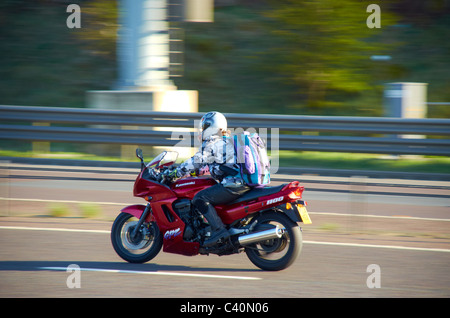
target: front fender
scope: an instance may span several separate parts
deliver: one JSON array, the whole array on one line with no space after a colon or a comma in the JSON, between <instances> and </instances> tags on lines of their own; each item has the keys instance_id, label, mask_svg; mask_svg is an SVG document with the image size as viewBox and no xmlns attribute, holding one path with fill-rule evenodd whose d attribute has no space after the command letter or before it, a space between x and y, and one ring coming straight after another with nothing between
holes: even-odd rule
<instances>
[{"instance_id":1,"label":"front fender","mask_svg":"<svg viewBox=\"0 0 450 318\"><path fill-rule=\"evenodd\" d=\"M147 206L138 204L136 205L131 205L126 207L121 210L121 212L129 214L139 219L142 215L146 207ZM152 213L149 213L146 221L148 222L153 221L153 217Z\"/></svg>"}]
</instances>

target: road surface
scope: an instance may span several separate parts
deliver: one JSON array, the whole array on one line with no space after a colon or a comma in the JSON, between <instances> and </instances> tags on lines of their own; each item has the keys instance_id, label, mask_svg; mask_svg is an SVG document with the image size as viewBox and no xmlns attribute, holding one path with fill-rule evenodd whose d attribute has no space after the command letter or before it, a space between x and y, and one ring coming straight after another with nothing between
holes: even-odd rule
<instances>
[{"instance_id":1,"label":"road surface","mask_svg":"<svg viewBox=\"0 0 450 318\"><path fill-rule=\"evenodd\" d=\"M2 179L1 190L3 216L0 220L0 297L151 297L213 298L361 297L450 297L450 277L447 272L450 261L450 242L449 183L437 182L397 180L370 180L363 178L342 179L313 176L300 176L306 188L304 195L314 224L303 227L303 250L298 260L288 269L278 272L264 272L255 267L243 254L228 256L200 256L190 257L161 253L148 264L127 264L116 255L110 243L109 232L114 217L122 205L140 202L131 196L135 171L103 171L56 167L49 169L37 166L14 166L2 174L10 177ZM94 202L103 209L100 219L79 219L78 202ZM68 217L56 218L47 217L50 203L66 203L73 214ZM286 176L278 176L273 183L282 182ZM67 271L68 265L76 265L73 271ZM78 282L71 274L80 274Z\"/></svg>"}]
</instances>

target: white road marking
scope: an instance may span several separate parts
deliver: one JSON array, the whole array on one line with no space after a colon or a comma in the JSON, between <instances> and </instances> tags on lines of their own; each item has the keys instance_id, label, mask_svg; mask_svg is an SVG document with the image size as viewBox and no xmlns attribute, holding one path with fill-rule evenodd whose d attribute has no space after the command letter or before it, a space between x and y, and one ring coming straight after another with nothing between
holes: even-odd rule
<instances>
[{"instance_id":1,"label":"white road marking","mask_svg":"<svg viewBox=\"0 0 450 318\"><path fill-rule=\"evenodd\" d=\"M316 212L308 211L309 214L314 215L321 215L358 217L377 218L395 219L410 220L436 221L450 222L450 218L446 219L442 218L412 217L413 216L401 215L385 216L381 215L361 214L338 213L330 212ZM93 204L106 205L123 206L123 207L131 205L133 203L107 202L81 201L79 200L67 200L45 199L39 199L17 198L12 198L0 197L0 201L7 201L30 202L60 203L77 204Z\"/></svg>"},{"instance_id":2,"label":"white road marking","mask_svg":"<svg viewBox=\"0 0 450 318\"><path fill-rule=\"evenodd\" d=\"M381 248L389 249L412 250L420 251L443 252L450 252L450 249L430 248L414 247L410 247L390 245L363 244L357 243L330 242L318 241L313 241L305 240L302 242L306 244L325 245L345 246L352 247L358 247ZM0 226L0 229L21 230L51 231L64 232L94 233L110 234L110 230L96 230L78 229L56 228L25 227L15 226Z\"/></svg>"},{"instance_id":3,"label":"white road marking","mask_svg":"<svg viewBox=\"0 0 450 318\"><path fill-rule=\"evenodd\" d=\"M414 217L406 215L401 215L385 216L381 215L361 214L337 213L329 212L312 212L308 211L309 214L314 215L323 215L338 216L357 217L378 218L394 219L411 220L433 221L445 222L449 222L450 220L450 219L436 218L418 217Z\"/></svg>"},{"instance_id":4,"label":"white road marking","mask_svg":"<svg viewBox=\"0 0 450 318\"><path fill-rule=\"evenodd\" d=\"M22 230L46 231L67 232L91 233L101 233L110 234L110 230L98 230L78 229L58 228L51 228L31 227L11 226L0 226L0 229Z\"/></svg>"},{"instance_id":5,"label":"white road marking","mask_svg":"<svg viewBox=\"0 0 450 318\"><path fill-rule=\"evenodd\" d=\"M341 246L358 247L380 248L390 249L411 250L421 251L442 252L450 252L450 249L431 248L411 247L400 246L388 245L364 244L356 243L348 243L332 242L310 241L304 241L302 242L306 244L327 245Z\"/></svg>"},{"instance_id":6,"label":"white road marking","mask_svg":"<svg viewBox=\"0 0 450 318\"><path fill-rule=\"evenodd\" d=\"M223 279L246 280L260 280L263 278L256 277L234 276L220 275L202 274L188 273L174 272L158 271L156 272L144 271L122 270L114 269L80 268L80 272L81 271L112 273L140 274L147 275L151 275L174 276L188 277L205 278L216 278ZM43 270L62 271L67 271L67 267L39 267L39 269Z\"/></svg>"},{"instance_id":7,"label":"white road marking","mask_svg":"<svg viewBox=\"0 0 450 318\"><path fill-rule=\"evenodd\" d=\"M0 200L12 201L27 202L36 202L55 203L59 203L88 204L111 205L116 205L127 206L132 204L130 203L108 202L98 202L90 201L70 200L65 200L45 199L37 199L17 198L10 198L0 197Z\"/></svg>"}]
</instances>

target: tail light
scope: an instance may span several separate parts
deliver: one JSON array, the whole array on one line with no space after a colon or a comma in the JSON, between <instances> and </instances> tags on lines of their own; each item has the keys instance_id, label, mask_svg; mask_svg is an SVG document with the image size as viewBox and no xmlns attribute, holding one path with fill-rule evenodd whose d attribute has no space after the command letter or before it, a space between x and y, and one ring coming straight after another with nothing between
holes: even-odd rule
<instances>
[{"instance_id":1,"label":"tail light","mask_svg":"<svg viewBox=\"0 0 450 318\"><path fill-rule=\"evenodd\" d=\"M304 188L302 187L298 187L294 192L294 193L296 196L301 198L302 194Z\"/></svg>"},{"instance_id":2,"label":"tail light","mask_svg":"<svg viewBox=\"0 0 450 318\"><path fill-rule=\"evenodd\" d=\"M289 195L290 198L294 200L301 199L302 197L302 193L304 189L303 187L298 187L294 189L293 190Z\"/></svg>"},{"instance_id":3,"label":"tail light","mask_svg":"<svg viewBox=\"0 0 450 318\"><path fill-rule=\"evenodd\" d=\"M289 189L290 192L291 191L289 195L292 199L297 199L302 197L302 193L304 189L304 187L303 186L299 186L299 181L293 181L283 187L282 191Z\"/></svg>"},{"instance_id":4,"label":"tail light","mask_svg":"<svg viewBox=\"0 0 450 318\"><path fill-rule=\"evenodd\" d=\"M282 189L282 191L283 191L289 188L293 188L298 187L299 183L299 181L294 181L290 182L291 183L285 185Z\"/></svg>"}]
</instances>

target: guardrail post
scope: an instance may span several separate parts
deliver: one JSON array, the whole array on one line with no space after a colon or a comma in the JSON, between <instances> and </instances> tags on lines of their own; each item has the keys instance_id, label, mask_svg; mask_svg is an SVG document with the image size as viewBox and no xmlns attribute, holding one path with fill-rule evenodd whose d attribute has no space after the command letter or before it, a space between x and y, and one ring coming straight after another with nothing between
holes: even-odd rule
<instances>
[{"instance_id":1,"label":"guardrail post","mask_svg":"<svg viewBox=\"0 0 450 318\"><path fill-rule=\"evenodd\" d=\"M32 151L35 153L50 153L50 142L42 141L33 141L32 144ZM35 126L40 126L49 127L50 125L50 123L37 122L33 122L32 125Z\"/></svg>"},{"instance_id":2,"label":"guardrail post","mask_svg":"<svg viewBox=\"0 0 450 318\"><path fill-rule=\"evenodd\" d=\"M9 175L10 175L9 170L10 161L0 161L0 212L0 216L10 216L10 202L9 198L10 194Z\"/></svg>"},{"instance_id":3,"label":"guardrail post","mask_svg":"<svg viewBox=\"0 0 450 318\"><path fill-rule=\"evenodd\" d=\"M367 176L351 176L349 179L349 196L348 201L350 218L349 216L349 232L364 232L365 228L366 217L367 207Z\"/></svg>"},{"instance_id":4,"label":"guardrail post","mask_svg":"<svg viewBox=\"0 0 450 318\"><path fill-rule=\"evenodd\" d=\"M135 158L135 152L136 148L138 148L138 145L121 145L120 150L120 155L123 160L131 159ZM121 129L128 130L137 130L140 128L136 126L121 126Z\"/></svg>"}]
</instances>

